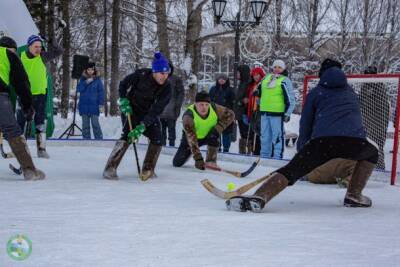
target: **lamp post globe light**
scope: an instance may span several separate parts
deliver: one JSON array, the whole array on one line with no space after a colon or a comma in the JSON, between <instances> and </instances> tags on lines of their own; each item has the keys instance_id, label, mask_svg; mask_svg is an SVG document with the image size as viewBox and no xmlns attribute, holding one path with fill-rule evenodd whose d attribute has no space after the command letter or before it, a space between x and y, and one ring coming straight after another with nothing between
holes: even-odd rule
<instances>
[{"instance_id":1,"label":"lamp post globe light","mask_svg":"<svg viewBox=\"0 0 400 267\"><path fill-rule=\"evenodd\" d=\"M239 63L239 47L240 33L248 26L253 26L259 25L263 15L268 9L271 0L266 1L264 0L254 0L250 1L253 16L256 21L243 21L240 17L242 4L242 0L239 0L239 8L235 20L221 20L226 6L227 2L226 0L213 0L212 3L213 11L216 23L219 24L221 23L235 30L235 47L234 52L235 56L234 63L234 87L237 91L237 70Z\"/></svg>"}]
</instances>

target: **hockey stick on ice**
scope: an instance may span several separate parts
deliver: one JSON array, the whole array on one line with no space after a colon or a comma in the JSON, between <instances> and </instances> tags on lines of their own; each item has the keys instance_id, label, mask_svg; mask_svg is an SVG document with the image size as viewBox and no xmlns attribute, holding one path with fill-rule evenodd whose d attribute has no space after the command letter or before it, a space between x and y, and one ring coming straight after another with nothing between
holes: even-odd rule
<instances>
[{"instance_id":1,"label":"hockey stick on ice","mask_svg":"<svg viewBox=\"0 0 400 267\"><path fill-rule=\"evenodd\" d=\"M218 166L216 166L206 163L205 166L208 169L223 172L228 173L234 176L239 178L243 178L249 175L257 166L260 161L260 157L258 157L252 164L250 167L250 168L243 172L235 171L224 169Z\"/></svg>"},{"instance_id":2,"label":"hockey stick on ice","mask_svg":"<svg viewBox=\"0 0 400 267\"><path fill-rule=\"evenodd\" d=\"M265 181L271 177L273 173L263 177L244 185L233 191L226 192L216 187L207 179L202 180L201 182L202 184L205 188L207 190L214 195L220 198L225 199L229 199L233 197L242 195L243 194L256 186L261 183Z\"/></svg>"}]
</instances>

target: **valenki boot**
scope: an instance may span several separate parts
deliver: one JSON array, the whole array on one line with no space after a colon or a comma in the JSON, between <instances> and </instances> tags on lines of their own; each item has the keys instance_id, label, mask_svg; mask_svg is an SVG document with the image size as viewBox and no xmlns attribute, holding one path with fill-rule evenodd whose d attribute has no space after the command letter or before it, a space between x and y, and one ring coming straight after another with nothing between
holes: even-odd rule
<instances>
[{"instance_id":1,"label":"valenki boot","mask_svg":"<svg viewBox=\"0 0 400 267\"><path fill-rule=\"evenodd\" d=\"M366 196L362 195L362 191L364 188L376 165L367 161L359 161L356 165L352 176L349 182L347 191L346 195L344 199L344 206L351 207L371 207L372 203L371 199Z\"/></svg>"},{"instance_id":2,"label":"valenki boot","mask_svg":"<svg viewBox=\"0 0 400 267\"><path fill-rule=\"evenodd\" d=\"M152 144L150 143L147 150L143 164L142 170L139 176L139 178L143 181L145 181L155 176L154 170L159 156L161 151L162 146Z\"/></svg>"},{"instance_id":3,"label":"valenki boot","mask_svg":"<svg viewBox=\"0 0 400 267\"><path fill-rule=\"evenodd\" d=\"M124 140L118 140L115 145L110 155L105 168L103 172L103 178L111 180L118 180L117 169L121 161L129 146L128 142Z\"/></svg>"},{"instance_id":4,"label":"valenki boot","mask_svg":"<svg viewBox=\"0 0 400 267\"><path fill-rule=\"evenodd\" d=\"M17 136L19 137L12 138L9 140L9 144L11 148L11 149L19 163L21 167L24 177L25 180L40 180L45 179L45 175L44 172L36 168L34 165L24 136Z\"/></svg>"}]
</instances>

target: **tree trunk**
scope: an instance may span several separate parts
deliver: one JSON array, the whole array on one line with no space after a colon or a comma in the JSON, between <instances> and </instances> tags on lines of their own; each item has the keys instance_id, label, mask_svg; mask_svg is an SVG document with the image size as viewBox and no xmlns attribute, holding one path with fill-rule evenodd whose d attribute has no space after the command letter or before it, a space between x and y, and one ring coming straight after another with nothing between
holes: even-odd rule
<instances>
[{"instance_id":1,"label":"tree trunk","mask_svg":"<svg viewBox=\"0 0 400 267\"><path fill-rule=\"evenodd\" d=\"M194 2L193 0L187 0L187 12L188 16L187 17L186 36L185 53L185 57L191 59L191 72L196 75L199 71L201 54L201 50L202 42L199 38L202 27L202 6L208 1L204 1L201 3L193 10L193 6Z\"/></svg>"},{"instance_id":2,"label":"tree trunk","mask_svg":"<svg viewBox=\"0 0 400 267\"><path fill-rule=\"evenodd\" d=\"M120 54L119 43L119 34L120 12L120 0L114 0L112 8L112 36L111 59L111 74L110 97L110 116L118 116L118 108L117 101L119 96L118 94L119 72L119 58Z\"/></svg>"},{"instance_id":3,"label":"tree trunk","mask_svg":"<svg viewBox=\"0 0 400 267\"><path fill-rule=\"evenodd\" d=\"M134 55L135 57L135 61L139 68L141 67L142 63L142 59L143 39L143 31L144 19L144 15L141 15L145 12L144 8L145 2L144 0L138 0L137 3L137 22L137 26L136 33L137 31L136 47Z\"/></svg>"},{"instance_id":4,"label":"tree trunk","mask_svg":"<svg viewBox=\"0 0 400 267\"><path fill-rule=\"evenodd\" d=\"M157 29L157 35L159 44L159 48L162 53L169 59L170 59L170 54L168 36L167 24L166 5L165 0L158 0L156 4Z\"/></svg>"},{"instance_id":5,"label":"tree trunk","mask_svg":"<svg viewBox=\"0 0 400 267\"><path fill-rule=\"evenodd\" d=\"M57 41L55 39L55 27L54 15L56 11L55 8L55 1L53 0L48 0L48 10L49 14L51 14L48 18L48 27L47 36L49 40ZM53 78L54 76L55 78L57 69L56 68L56 63L52 60L49 65L49 71Z\"/></svg>"},{"instance_id":6,"label":"tree trunk","mask_svg":"<svg viewBox=\"0 0 400 267\"><path fill-rule=\"evenodd\" d=\"M103 0L104 25L104 29L103 42L104 42L103 46L104 52L103 59L104 63L103 63L104 83L104 106L105 116L108 116L109 111L108 104L108 62L107 41L107 0Z\"/></svg>"},{"instance_id":7,"label":"tree trunk","mask_svg":"<svg viewBox=\"0 0 400 267\"><path fill-rule=\"evenodd\" d=\"M62 12L63 20L68 24L63 30L63 44L64 52L62 56L62 62L63 60L62 68L63 72L62 81L62 86L61 107L61 112L62 118L67 118L68 116L69 99L70 79L70 28L69 17L70 19L69 10L69 6L70 0L62 0Z\"/></svg>"},{"instance_id":8,"label":"tree trunk","mask_svg":"<svg viewBox=\"0 0 400 267\"><path fill-rule=\"evenodd\" d=\"M281 25L282 13L282 0L276 0L276 26L275 45L275 50L279 50L281 47L281 29L282 23Z\"/></svg>"}]
</instances>

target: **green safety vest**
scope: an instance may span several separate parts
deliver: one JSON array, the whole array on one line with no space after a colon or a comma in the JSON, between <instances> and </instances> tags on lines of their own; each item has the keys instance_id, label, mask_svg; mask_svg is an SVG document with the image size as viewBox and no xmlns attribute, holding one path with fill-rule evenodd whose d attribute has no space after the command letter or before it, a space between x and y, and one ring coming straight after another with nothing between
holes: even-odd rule
<instances>
[{"instance_id":1,"label":"green safety vest","mask_svg":"<svg viewBox=\"0 0 400 267\"><path fill-rule=\"evenodd\" d=\"M187 108L192 111L194 119L194 123L196 136L199 140L205 138L212 128L216 125L218 121L218 117L213 107L210 105L209 113L207 117L203 119L197 112L194 107L194 103Z\"/></svg>"},{"instance_id":2,"label":"green safety vest","mask_svg":"<svg viewBox=\"0 0 400 267\"><path fill-rule=\"evenodd\" d=\"M286 76L281 76L276 79L275 86L271 88L268 87L269 82L273 79L271 74L262 80L261 88L260 111L265 112L283 113L285 110L285 102L283 92L282 83Z\"/></svg>"},{"instance_id":3,"label":"green safety vest","mask_svg":"<svg viewBox=\"0 0 400 267\"><path fill-rule=\"evenodd\" d=\"M7 54L7 49L3 47L0 47L0 79L8 86L10 83L10 77L9 79L10 73L10 63Z\"/></svg>"},{"instance_id":4,"label":"green safety vest","mask_svg":"<svg viewBox=\"0 0 400 267\"><path fill-rule=\"evenodd\" d=\"M31 59L27 56L26 52L24 51L21 55L21 60L29 79L32 95L41 95L46 94L46 90L48 86L47 79L47 74L46 67L40 55Z\"/></svg>"}]
</instances>

